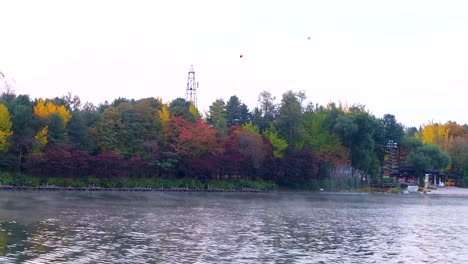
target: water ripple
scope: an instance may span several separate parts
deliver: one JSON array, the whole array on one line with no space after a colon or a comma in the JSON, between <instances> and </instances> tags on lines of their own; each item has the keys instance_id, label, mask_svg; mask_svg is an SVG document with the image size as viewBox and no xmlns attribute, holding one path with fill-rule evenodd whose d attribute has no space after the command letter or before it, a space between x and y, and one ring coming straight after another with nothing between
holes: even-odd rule
<instances>
[{"instance_id":1,"label":"water ripple","mask_svg":"<svg viewBox=\"0 0 468 264\"><path fill-rule=\"evenodd\" d=\"M433 197L427 198L399 196L365 195L281 194L201 194L197 193L169 194L160 193L108 194L93 193L87 194L69 192L66 199L60 199L56 193L42 193L34 212L35 218L21 218L21 206L15 212L14 203L8 203L8 208L0 206L0 262L5 263L149 263L366 263L463 263L468 261L468 201L454 197ZM23 203L38 193L22 193L13 197ZM10 198L0 192L0 202Z\"/></svg>"}]
</instances>

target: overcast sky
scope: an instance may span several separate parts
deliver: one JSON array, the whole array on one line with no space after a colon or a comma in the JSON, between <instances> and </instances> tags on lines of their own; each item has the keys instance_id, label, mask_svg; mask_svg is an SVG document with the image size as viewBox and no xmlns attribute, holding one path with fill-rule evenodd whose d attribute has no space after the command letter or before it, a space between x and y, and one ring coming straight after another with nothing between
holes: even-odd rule
<instances>
[{"instance_id":1,"label":"overcast sky","mask_svg":"<svg viewBox=\"0 0 468 264\"><path fill-rule=\"evenodd\" d=\"M16 94L28 94L33 98L50 98L64 95L69 92L95 104L111 101L119 97L138 99L146 97L162 97L165 102L184 96L190 64L194 66L199 87L198 94L198 106L202 112L217 98L228 99L232 95L236 95L251 108L255 107L261 91L268 90L280 100L285 90L305 91L309 101L325 105L331 101L363 104L379 118L386 113L394 114L399 121L408 126L417 126L430 121L468 123L468 1L395 1L311 1L235 0L191 1L98 1L6 1L0 0L0 70L16 81Z\"/></svg>"}]
</instances>

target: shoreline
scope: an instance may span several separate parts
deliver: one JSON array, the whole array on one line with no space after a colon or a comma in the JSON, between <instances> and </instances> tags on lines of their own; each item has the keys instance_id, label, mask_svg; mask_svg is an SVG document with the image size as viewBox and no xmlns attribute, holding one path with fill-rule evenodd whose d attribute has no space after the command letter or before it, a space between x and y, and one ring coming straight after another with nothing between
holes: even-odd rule
<instances>
[{"instance_id":1,"label":"shoreline","mask_svg":"<svg viewBox=\"0 0 468 264\"><path fill-rule=\"evenodd\" d=\"M336 192L307 190L271 189L263 190L250 188L234 189L208 188L210 189L195 189L184 187L160 188L141 187L121 188L110 188L94 186L82 187L63 187L51 185L44 185L36 187L26 186L0 185L0 191L52 191L50 192L59 191L95 192L216 192L245 193L257 193L280 192L309 192L329 194L338 194L343 192L338 191ZM444 188L432 189L424 195L449 196L455 196L468 197L468 188L452 187L446 187ZM369 192L365 191L350 191L344 193L363 194L370 194L385 193L387 192L373 191ZM398 195L405 195L401 193Z\"/></svg>"},{"instance_id":2,"label":"shoreline","mask_svg":"<svg viewBox=\"0 0 468 264\"><path fill-rule=\"evenodd\" d=\"M462 188L454 186L449 186L451 187L448 187L433 189L429 192L428 193L429 195L446 196L455 196L468 197L468 188Z\"/></svg>"},{"instance_id":3,"label":"shoreline","mask_svg":"<svg viewBox=\"0 0 468 264\"><path fill-rule=\"evenodd\" d=\"M98 191L113 192L156 192L154 191L163 192L247 192L251 193L268 192L275 192L275 190L261 190L249 188L235 189L221 189L217 188L205 189L195 189L178 187L170 188L148 188L144 187L126 188L108 188L92 186L88 187L63 187L48 185L36 187L23 186L0 185L0 191L89 191L94 192Z\"/></svg>"}]
</instances>

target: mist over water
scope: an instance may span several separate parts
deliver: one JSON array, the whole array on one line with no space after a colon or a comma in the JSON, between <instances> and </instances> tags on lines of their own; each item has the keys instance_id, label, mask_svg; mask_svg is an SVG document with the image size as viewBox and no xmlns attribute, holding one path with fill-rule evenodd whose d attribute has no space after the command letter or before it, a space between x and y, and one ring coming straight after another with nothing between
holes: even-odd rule
<instances>
[{"instance_id":1,"label":"mist over water","mask_svg":"<svg viewBox=\"0 0 468 264\"><path fill-rule=\"evenodd\" d=\"M183 193L144 192L0 192L0 263L9 263L189 263L423 263L468 263L468 199L461 197L439 196L411 196L356 194L296 193Z\"/></svg>"}]
</instances>

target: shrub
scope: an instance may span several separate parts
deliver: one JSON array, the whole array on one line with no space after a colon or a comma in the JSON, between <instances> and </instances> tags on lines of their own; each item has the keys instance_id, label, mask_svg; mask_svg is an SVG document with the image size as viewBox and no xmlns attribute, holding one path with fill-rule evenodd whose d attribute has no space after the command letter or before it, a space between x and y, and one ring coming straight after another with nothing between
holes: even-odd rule
<instances>
[{"instance_id":1,"label":"shrub","mask_svg":"<svg viewBox=\"0 0 468 264\"><path fill-rule=\"evenodd\" d=\"M79 179L72 179L71 181L70 179L69 186L78 188L82 188L86 187L86 183L83 180Z\"/></svg>"},{"instance_id":2,"label":"shrub","mask_svg":"<svg viewBox=\"0 0 468 264\"><path fill-rule=\"evenodd\" d=\"M217 189L234 190L239 190L245 188L247 188L259 190L274 190L278 189L278 186L274 183L261 180L254 180L256 181L243 179L241 180L224 180L220 181L218 180L214 181L210 181L208 184L211 188Z\"/></svg>"},{"instance_id":3,"label":"shrub","mask_svg":"<svg viewBox=\"0 0 468 264\"><path fill-rule=\"evenodd\" d=\"M66 183L64 179L62 178L57 178L53 177L55 178L48 178L47 180L47 184L50 185L61 187L65 187L66 185Z\"/></svg>"},{"instance_id":4,"label":"shrub","mask_svg":"<svg viewBox=\"0 0 468 264\"><path fill-rule=\"evenodd\" d=\"M388 183L394 183L394 179L393 177L389 177L387 178L383 178L381 179L381 183L385 183L383 184Z\"/></svg>"},{"instance_id":5,"label":"shrub","mask_svg":"<svg viewBox=\"0 0 468 264\"><path fill-rule=\"evenodd\" d=\"M200 180L187 178L183 178L181 179L177 179L174 183L173 185L176 185L173 187L189 188L194 189L198 189L203 188L203 185Z\"/></svg>"},{"instance_id":6,"label":"shrub","mask_svg":"<svg viewBox=\"0 0 468 264\"><path fill-rule=\"evenodd\" d=\"M399 194L403 192L403 189L399 187L395 187L397 188L390 188L387 192L395 194Z\"/></svg>"},{"instance_id":7,"label":"shrub","mask_svg":"<svg viewBox=\"0 0 468 264\"><path fill-rule=\"evenodd\" d=\"M6 172L0 172L0 184L3 185L13 185L14 181L13 177L8 173Z\"/></svg>"},{"instance_id":8,"label":"shrub","mask_svg":"<svg viewBox=\"0 0 468 264\"><path fill-rule=\"evenodd\" d=\"M261 181L257 181L257 189L264 190L277 190L278 188L278 187L275 183L270 181L266 181L260 180Z\"/></svg>"},{"instance_id":9,"label":"shrub","mask_svg":"<svg viewBox=\"0 0 468 264\"><path fill-rule=\"evenodd\" d=\"M32 187L37 187L41 185L41 180L40 178L32 177L26 177L25 176L24 185Z\"/></svg>"},{"instance_id":10,"label":"shrub","mask_svg":"<svg viewBox=\"0 0 468 264\"><path fill-rule=\"evenodd\" d=\"M89 176L86 181L88 185L100 186L100 180L95 177Z\"/></svg>"},{"instance_id":11,"label":"shrub","mask_svg":"<svg viewBox=\"0 0 468 264\"><path fill-rule=\"evenodd\" d=\"M303 187L308 190L311 190L316 191L320 189L320 187L318 186L320 186L318 181L314 179L312 179L303 184Z\"/></svg>"},{"instance_id":12,"label":"shrub","mask_svg":"<svg viewBox=\"0 0 468 264\"><path fill-rule=\"evenodd\" d=\"M234 181L210 181L208 185L213 189L234 189L236 188L234 183L232 182Z\"/></svg>"},{"instance_id":13,"label":"shrub","mask_svg":"<svg viewBox=\"0 0 468 264\"><path fill-rule=\"evenodd\" d=\"M20 173L16 173L14 177L13 178L13 185L16 186L24 186L25 184L25 177L24 175Z\"/></svg>"}]
</instances>

